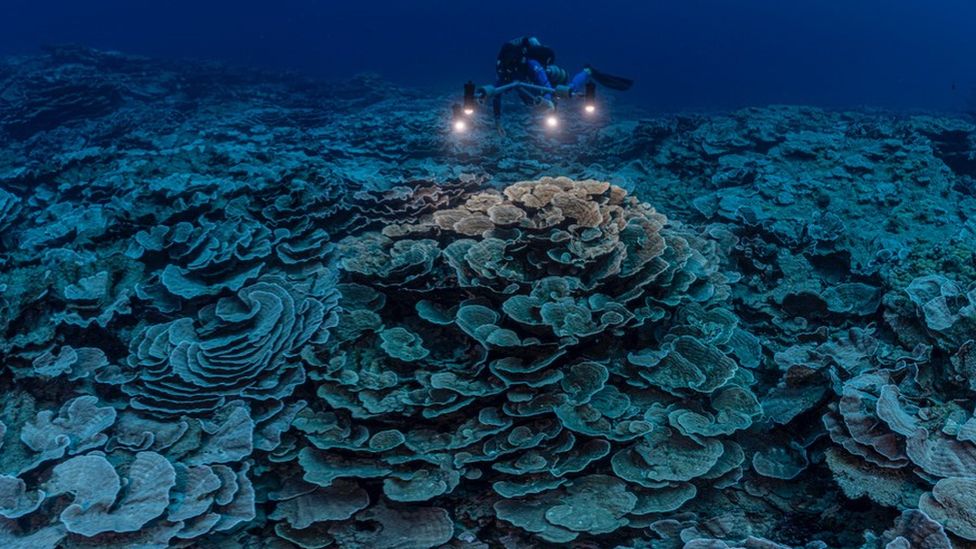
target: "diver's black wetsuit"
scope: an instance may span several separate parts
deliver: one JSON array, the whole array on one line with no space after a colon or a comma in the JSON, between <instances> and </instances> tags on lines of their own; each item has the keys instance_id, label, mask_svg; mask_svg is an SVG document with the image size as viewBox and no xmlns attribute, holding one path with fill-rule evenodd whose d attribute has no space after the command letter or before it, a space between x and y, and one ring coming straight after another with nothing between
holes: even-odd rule
<instances>
[{"instance_id":1,"label":"diver's black wetsuit","mask_svg":"<svg viewBox=\"0 0 976 549\"><path fill-rule=\"evenodd\" d=\"M566 73L554 65L555 51L543 45L533 37L523 36L502 44L496 63L497 87L516 81L530 82L547 88L566 83ZM570 88L575 92L581 91L589 79L589 71L585 70L577 74L570 83ZM497 123L501 115L501 94L493 97L493 113ZM523 90L518 90L521 98L527 104L535 103L540 94L533 94ZM551 82L549 72L560 75L562 81ZM544 93L540 97L552 103L552 93Z\"/></svg>"},{"instance_id":2,"label":"diver's black wetsuit","mask_svg":"<svg viewBox=\"0 0 976 549\"><path fill-rule=\"evenodd\" d=\"M591 80L608 88L621 91L629 89L634 82L630 79L601 72L588 65L571 79L565 71L555 65L555 51L545 46L536 38L527 36L517 38L502 45L496 64L496 88L514 82L528 82L540 87L554 90L556 86L568 85L570 95L582 94ZM551 110L555 108L552 92L543 90L531 91L520 87L516 89L523 102L530 105L542 102ZM495 123L500 133L505 135L501 123L501 93L496 93L492 100Z\"/></svg>"}]
</instances>

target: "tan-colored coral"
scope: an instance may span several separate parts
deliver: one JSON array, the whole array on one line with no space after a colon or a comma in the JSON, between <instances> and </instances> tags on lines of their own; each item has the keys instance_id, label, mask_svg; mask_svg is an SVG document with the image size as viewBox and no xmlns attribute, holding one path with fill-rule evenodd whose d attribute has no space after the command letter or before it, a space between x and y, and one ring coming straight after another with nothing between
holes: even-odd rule
<instances>
[{"instance_id":1,"label":"tan-colored coral","mask_svg":"<svg viewBox=\"0 0 976 549\"><path fill-rule=\"evenodd\" d=\"M471 212L463 208L457 208L453 209L447 209L438 211L433 214L433 220L436 225L442 229L453 230L455 224L471 214Z\"/></svg>"},{"instance_id":2,"label":"tan-colored coral","mask_svg":"<svg viewBox=\"0 0 976 549\"><path fill-rule=\"evenodd\" d=\"M567 194L553 196L552 205L560 209L565 216L575 221L576 224L583 227L599 227L604 220L599 205L588 198L582 198Z\"/></svg>"},{"instance_id":3,"label":"tan-colored coral","mask_svg":"<svg viewBox=\"0 0 976 549\"><path fill-rule=\"evenodd\" d=\"M453 229L457 232L469 236L479 236L494 228L495 225L489 217L481 214L471 214L459 220L453 225Z\"/></svg>"},{"instance_id":4,"label":"tan-colored coral","mask_svg":"<svg viewBox=\"0 0 976 549\"><path fill-rule=\"evenodd\" d=\"M493 206L495 206L504 202L504 198L496 192L482 192L474 195L467 199L464 205L465 208L474 212L486 212Z\"/></svg>"},{"instance_id":5,"label":"tan-colored coral","mask_svg":"<svg viewBox=\"0 0 976 549\"><path fill-rule=\"evenodd\" d=\"M525 211L511 204L495 204L487 210L489 218L497 225L501 226L516 225L528 216Z\"/></svg>"}]
</instances>

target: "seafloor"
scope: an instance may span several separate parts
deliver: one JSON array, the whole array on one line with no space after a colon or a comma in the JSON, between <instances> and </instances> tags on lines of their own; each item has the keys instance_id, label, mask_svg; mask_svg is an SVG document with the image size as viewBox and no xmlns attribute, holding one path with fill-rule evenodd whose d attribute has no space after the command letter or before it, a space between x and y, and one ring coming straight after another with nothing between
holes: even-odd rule
<instances>
[{"instance_id":1,"label":"seafloor","mask_svg":"<svg viewBox=\"0 0 976 549\"><path fill-rule=\"evenodd\" d=\"M0 548L62 547L449 548L525 547L930 549L973 546L976 532L976 127L950 117L772 107L715 115L646 116L620 107L595 124L569 120L556 136L542 135L525 114L509 113L509 136L448 134L449 99L398 88L372 76L334 84L207 64L164 62L72 47L0 63Z\"/></svg>"}]
</instances>

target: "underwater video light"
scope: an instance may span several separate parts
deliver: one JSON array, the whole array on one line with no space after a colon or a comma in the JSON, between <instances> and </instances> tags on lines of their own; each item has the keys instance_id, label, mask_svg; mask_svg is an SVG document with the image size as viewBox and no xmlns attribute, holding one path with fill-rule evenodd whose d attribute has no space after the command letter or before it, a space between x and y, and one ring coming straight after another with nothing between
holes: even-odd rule
<instances>
[{"instance_id":1,"label":"underwater video light","mask_svg":"<svg viewBox=\"0 0 976 549\"><path fill-rule=\"evenodd\" d=\"M596 110L596 85L592 82L587 82L584 89L584 109L587 114L593 114Z\"/></svg>"},{"instance_id":2,"label":"underwater video light","mask_svg":"<svg viewBox=\"0 0 976 549\"><path fill-rule=\"evenodd\" d=\"M475 85L473 81L469 81L464 84L463 109L464 114L470 116L475 112L476 101L475 98Z\"/></svg>"},{"instance_id":3,"label":"underwater video light","mask_svg":"<svg viewBox=\"0 0 976 549\"><path fill-rule=\"evenodd\" d=\"M554 114L551 114L546 117L545 122L546 126L551 129L558 127L559 123L558 117Z\"/></svg>"},{"instance_id":4,"label":"underwater video light","mask_svg":"<svg viewBox=\"0 0 976 549\"><path fill-rule=\"evenodd\" d=\"M468 127L467 121L465 119L462 115L462 107L458 104L454 104L452 107L452 125L455 132L462 133L466 131Z\"/></svg>"}]
</instances>

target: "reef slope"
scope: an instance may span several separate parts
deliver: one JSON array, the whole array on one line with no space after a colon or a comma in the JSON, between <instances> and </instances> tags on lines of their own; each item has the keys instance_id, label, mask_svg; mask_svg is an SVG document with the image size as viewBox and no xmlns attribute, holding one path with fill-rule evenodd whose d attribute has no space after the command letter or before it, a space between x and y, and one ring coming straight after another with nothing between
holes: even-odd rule
<instances>
[{"instance_id":1,"label":"reef slope","mask_svg":"<svg viewBox=\"0 0 976 549\"><path fill-rule=\"evenodd\" d=\"M434 548L538 547L942 549L976 544L976 127L961 118L777 106L710 115L647 116L618 105L613 118L584 123L571 117L558 136L536 130L529 115L511 114L509 137L450 135L444 116L451 99L398 88L370 75L334 84L202 63L167 62L76 47L56 47L39 56L0 59L0 391L0 544L4 547L290 547Z\"/></svg>"}]
</instances>

